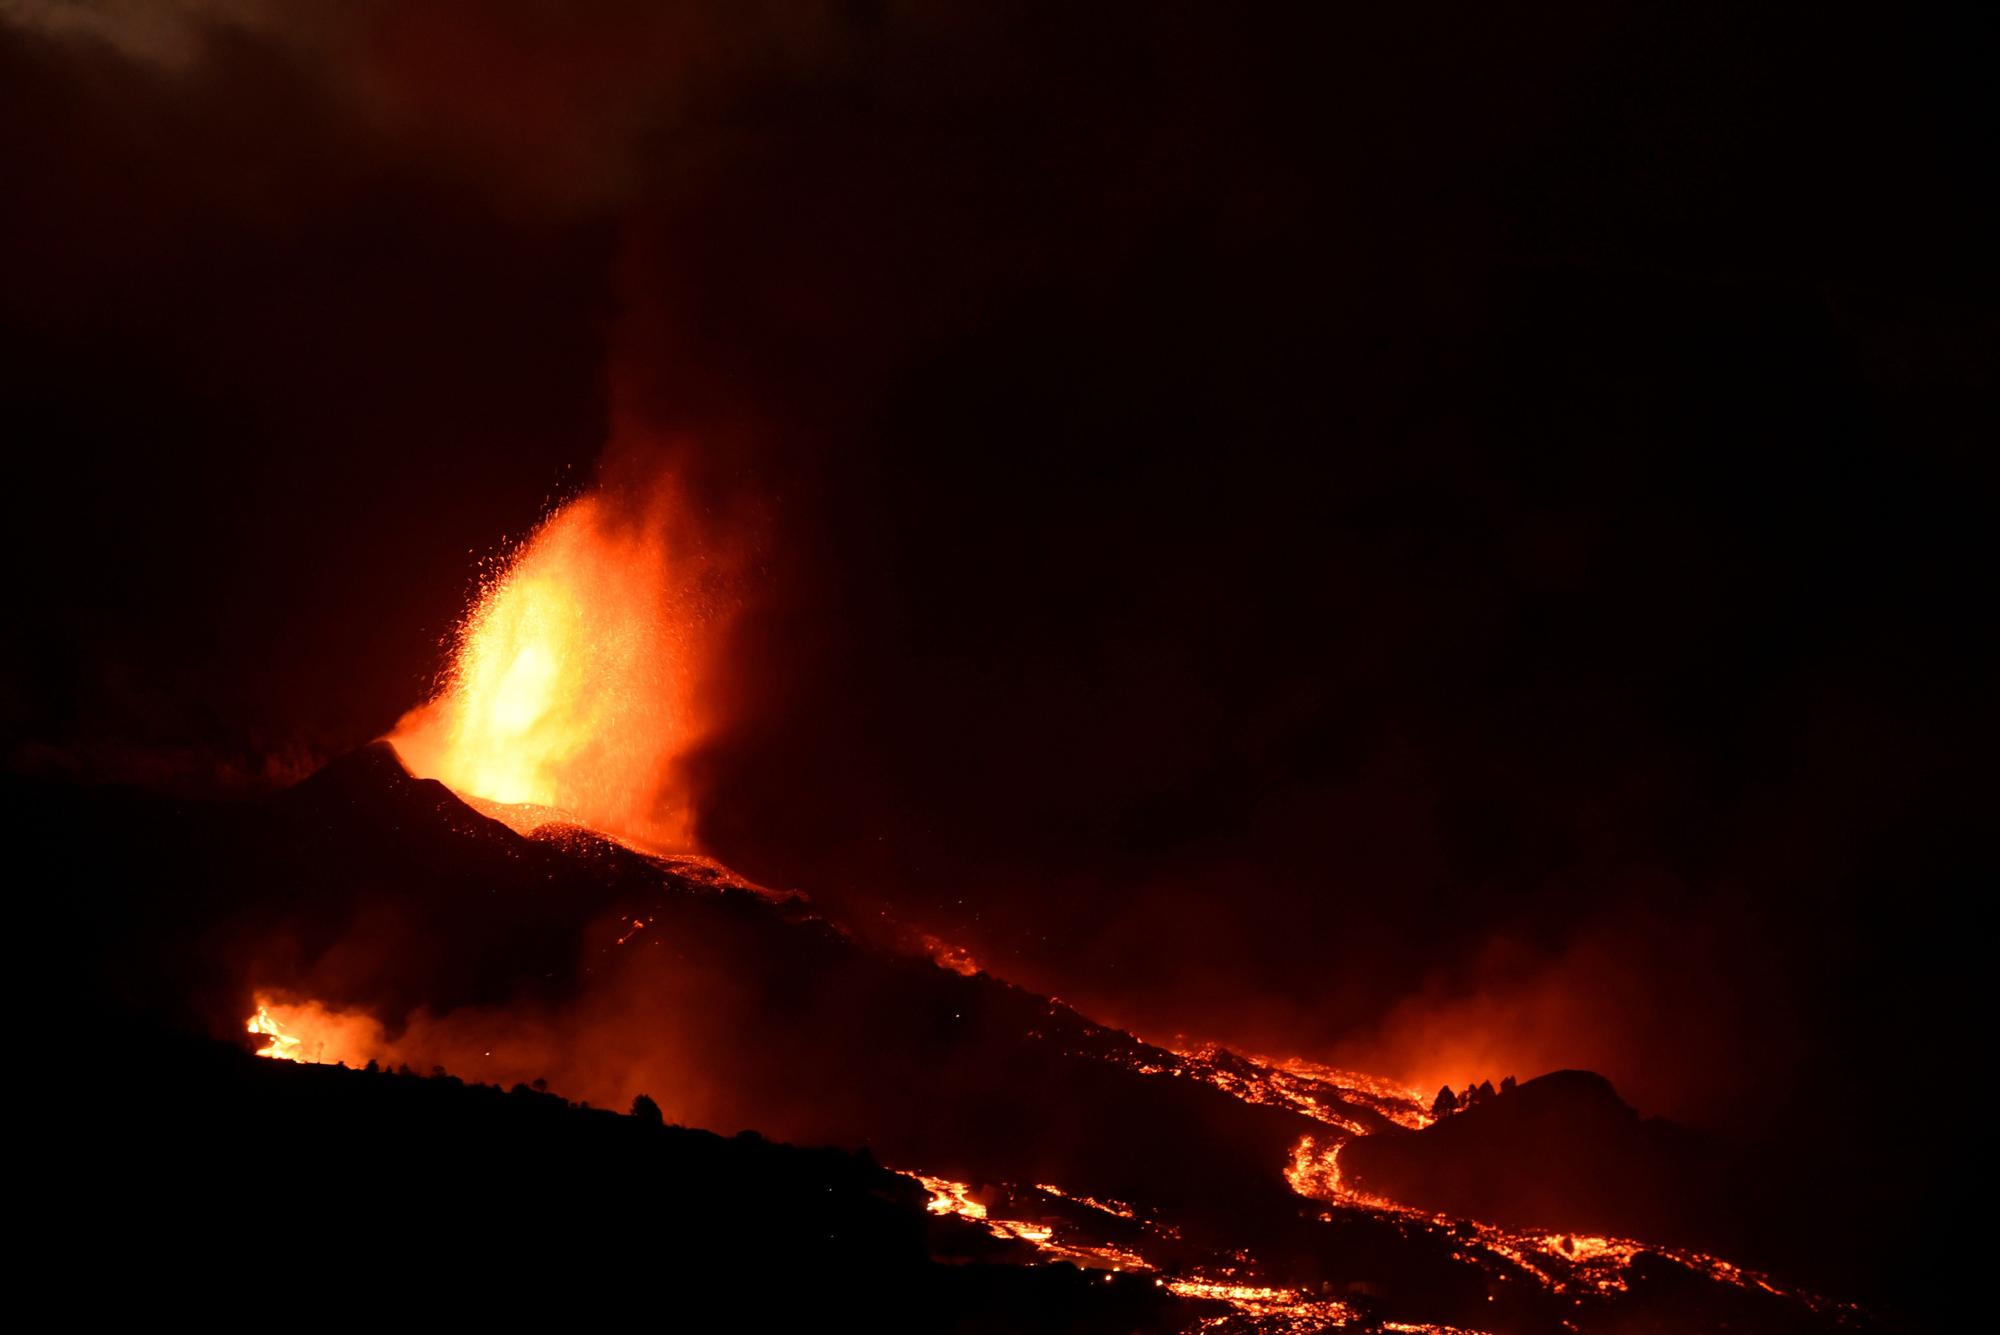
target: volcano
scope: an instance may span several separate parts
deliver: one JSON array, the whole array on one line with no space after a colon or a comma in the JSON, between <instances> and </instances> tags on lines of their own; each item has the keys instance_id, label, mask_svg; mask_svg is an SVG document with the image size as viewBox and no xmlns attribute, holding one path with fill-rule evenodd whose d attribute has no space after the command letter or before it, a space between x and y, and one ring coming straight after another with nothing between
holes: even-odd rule
<instances>
[{"instance_id":1,"label":"volcano","mask_svg":"<svg viewBox=\"0 0 2000 1335\"><path fill-rule=\"evenodd\" d=\"M2000 358L1982 36L1954 8L1063 3L0 0L1 432L9 445L11 613L0 655L0 803L22 1047L28 1272L85 1321L659 1323L675 1329L1725 1335L1953 1330L1971 1310L1979 1101L1965 1065L1987 1049L1984 957L1963 910L1988 892L1993 649L1985 629Z\"/></svg>"},{"instance_id":2,"label":"volcano","mask_svg":"<svg viewBox=\"0 0 2000 1335\"><path fill-rule=\"evenodd\" d=\"M756 886L705 858L644 852L560 819L484 813L375 743L268 799L211 804L78 790L22 794L67 854L57 861L102 964L87 986L92 1031L120 1035L116 1056L85 1071L101 1173L149 1181L148 1202L202 1198L275 1230L279 1273L363 1274L376 1256L424 1254L483 1273L533 1255L520 1283L551 1303L573 1275L604 1270L714 1288L810 1274L876 1320L950 1329L1830 1330L1871 1328L1863 1311L1818 1295L1755 1230L1732 1226L1730 1201L1681 1196L1662 1207L1663 1167L1716 1162L1686 1132L1638 1120L1599 1077L1563 1072L1437 1121L1421 1094L1360 1073L1133 1036L983 971L894 926L835 922L803 895ZM428 1203L420 1222L380 1206L415 1183ZM178 1269L207 1237L171 1243L154 1259Z\"/></svg>"}]
</instances>

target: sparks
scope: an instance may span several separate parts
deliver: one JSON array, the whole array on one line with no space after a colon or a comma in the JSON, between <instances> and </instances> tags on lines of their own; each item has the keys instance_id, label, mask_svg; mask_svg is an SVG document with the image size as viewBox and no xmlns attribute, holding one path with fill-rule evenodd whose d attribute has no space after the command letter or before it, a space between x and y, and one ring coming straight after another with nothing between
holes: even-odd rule
<instances>
[{"instance_id":1,"label":"sparks","mask_svg":"<svg viewBox=\"0 0 2000 1335\"><path fill-rule=\"evenodd\" d=\"M577 500L551 514L485 586L460 630L442 691L401 720L389 738L413 774L441 781L485 812L525 833L550 821L574 823L657 849L687 845L687 812L672 798L672 763L694 737L693 708L697 633L708 618L698 580L670 559L671 497L663 492L643 514L627 515L595 495Z\"/></svg>"}]
</instances>

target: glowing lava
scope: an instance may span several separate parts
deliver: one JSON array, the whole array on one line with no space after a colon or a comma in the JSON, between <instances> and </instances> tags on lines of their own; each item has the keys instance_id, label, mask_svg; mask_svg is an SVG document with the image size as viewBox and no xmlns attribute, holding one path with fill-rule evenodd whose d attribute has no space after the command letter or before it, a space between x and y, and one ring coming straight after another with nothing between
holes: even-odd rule
<instances>
[{"instance_id":1,"label":"glowing lava","mask_svg":"<svg viewBox=\"0 0 2000 1335\"><path fill-rule=\"evenodd\" d=\"M1556 1293L1592 1292L1604 1296L1627 1289L1626 1271L1642 1253L1678 1264L1714 1282L1742 1288L1754 1287L1817 1312L1835 1306L1814 1293L1776 1284L1766 1276L1705 1253L1682 1247L1650 1245L1636 1240L1587 1235L1522 1231L1411 1207L1358 1190L1343 1180L1338 1157L1346 1141L1335 1140L1321 1146L1309 1135L1296 1144L1284 1176L1295 1192L1308 1198L1401 1221L1410 1226L1474 1239L1489 1253L1511 1263L1533 1281Z\"/></svg>"},{"instance_id":2,"label":"glowing lava","mask_svg":"<svg viewBox=\"0 0 2000 1335\"><path fill-rule=\"evenodd\" d=\"M664 491L634 514L597 495L575 500L548 517L483 589L456 638L454 656L437 697L402 718L390 739L413 774L438 780L523 832L555 818L660 847L684 846L689 832L686 811L672 793L673 762L692 740L694 646L708 617L699 561L671 561L672 493Z\"/></svg>"},{"instance_id":3,"label":"glowing lava","mask_svg":"<svg viewBox=\"0 0 2000 1335\"><path fill-rule=\"evenodd\" d=\"M1058 1225L1047 1220L1009 1218L994 1214L985 1204L974 1198L969 1184L920 1174L907 1174L933 1193L927 1208L933 1214L953 1216L983 1225L994 1237L1028 1243L1049 1260L1061 1260L1082 1268L1114 1273L1151 1273L1157 1268L1137 1252L1126 1247L1058 1234ZM1121 1214L1110 1207L1044 1184L1036 1189L1054 1198L1088 1203L1091 1208L1123 1218L1132 1218L1130 1211Z\"/></svg>"}]
</instances>

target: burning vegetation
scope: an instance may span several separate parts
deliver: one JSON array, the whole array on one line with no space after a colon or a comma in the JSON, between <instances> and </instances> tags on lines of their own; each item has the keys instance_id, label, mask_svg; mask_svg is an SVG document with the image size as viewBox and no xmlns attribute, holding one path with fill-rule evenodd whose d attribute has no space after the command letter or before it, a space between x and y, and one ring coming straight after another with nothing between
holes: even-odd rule
<instances>
[{"instance_id":1,"label":"burning vegetation","mask_svg":"<svg viewBox=\"0 0 2000 1335\"><path fill-rule=\"evenodd\" d=\"M362 1066L388 1054L381 1024L365 1013L332 1011L316 1002L285 1004L259 993L254 1014L246 1022L247 1033L266 1039L255 1055L303 1063Z\"/></svg>"}]
</instances>

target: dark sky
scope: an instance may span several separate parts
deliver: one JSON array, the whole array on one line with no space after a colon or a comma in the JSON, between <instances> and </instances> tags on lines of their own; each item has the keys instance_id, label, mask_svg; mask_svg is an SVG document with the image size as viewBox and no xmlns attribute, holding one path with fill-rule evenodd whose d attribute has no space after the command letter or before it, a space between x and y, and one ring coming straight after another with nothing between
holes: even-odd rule
<instances>
[{"instance_id":1,"label":"dark sky","mask_svg":"<svg viewBox=\"0 0 2000 1335\"><path fill-rule=\"evenodd\" d=\"M670 467L714 515L761 514L758 560L718 676L720 730L694 759L704 842L744 871L863 916L882 908L969 944L994 969L1134 1026L1391 1065L1447 1036L1519 1067L1597 1066L1646 1110L1749 1129L1796 1108L1857 1136L1856 1062L1945 1066L1975 855L1991 657L1978 549L1992 511L1994 280L1970 30L1938 16L1731 5L1291 6L855 3L824 6L422 5L12 7L0 29L0 423L10 444L14 591L0 718L10 768L229 793L288 777L380 733L425 692L482 558L529 529L553 497Z\"/></svg>"}]
</instances>

